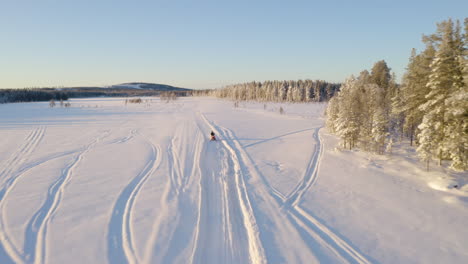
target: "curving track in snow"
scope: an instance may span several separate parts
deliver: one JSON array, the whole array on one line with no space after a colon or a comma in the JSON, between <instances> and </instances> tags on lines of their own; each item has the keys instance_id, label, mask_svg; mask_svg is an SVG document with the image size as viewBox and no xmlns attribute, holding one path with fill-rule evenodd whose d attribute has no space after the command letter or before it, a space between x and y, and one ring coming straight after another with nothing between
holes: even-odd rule
<instances>
[{"instance_id":1,"label":"curving track in snow","mask_svg":"<svg viewBox=\"0 0 468 264\"><path fill-rule=\"evenodd\" d=\"M49 224L63 197L65 187L71 179L74 173L74 171L83 158L85 154L95 147L102 139L108 135L107 133L102 136L97 138L92 142L78 155L75 158L66 168L62 170L62 174L49 187L45 201L39 210L36 212L27 225L26 230L24 248L23 250L26 262L37 264L46 262L47 236L47 232Z\"/></svg>"},{"instance_id":2,"label":"curving track in snow","mask_svg":"<svg viewBox=\"0 0 468 264\"><path fill-rule=\"evenodd\" d=\"M169 139L167 148L163 155L166 161L167 167L167 178L162 197L159 203L159 211L150 230L150 237L144 248L144 254L142 259L142 263L169 263L180 262L184 260L189 259L192 253L191 246L197 231L196 219L198 212L197 202L198 190L198 180L201 176L200 162L204 141L200 131L193 131L193 120L182 118L174 130L172 135Z\"/></svg>"},{"instance_id":3,"label":"curving track in snow","mask_svg":"<svg viewBox=\"0 0 468 264\"><path fill-rule=\"evenodd\" d=\"M22 253L16 247L11 240L5 227L5 219L6 213L4 209L4 202L17 181L22 175L21 171L21 167L28 159L30 155L36 148L39 145L45 134L46 128L44 127L38 127L29 133L29 134L25 139L23 144L2 166L3 168L0 172L0 179L7 178L0 190L0 241L2 242L0 245L0 250L7 259L13 263L23 262L24 260Z\"/></svg>"},{"instance_id":4,"label":"curving track in snow","mask_svg":"<svg viewBox=\"0 0 468 264\"><path fill-rule=\"evenodd\" d=\"M134 236L132 230L132 216L135 200L142 187L145 182L158 168L161 162L161 150L159 146L155 145L149 140L145 138L145 140L151 149L151 153L150 157L145 165L138 175L132 179L128 185L123 190L120 194L114 206L108 228L108 235L107 239L108 243L108 259L109 263L140 263L137 253L136 255ZM127 141L130 139L130 135L125 141L120 140L115 143L122 143ZM132 138L136 132L132 131Z\"/></svg>"}]
</instances>

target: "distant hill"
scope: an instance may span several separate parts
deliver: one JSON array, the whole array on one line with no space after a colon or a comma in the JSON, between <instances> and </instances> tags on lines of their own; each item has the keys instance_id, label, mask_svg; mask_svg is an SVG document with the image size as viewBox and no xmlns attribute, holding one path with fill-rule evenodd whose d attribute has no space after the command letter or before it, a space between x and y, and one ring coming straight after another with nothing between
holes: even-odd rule
<instances>
[{"instance_id":1,"label":"distant hill","mask_svg":"<svg viewBox=\"0 0 468 264\"><path fill-rule=\"evenodd\" d=\"M150 83L136 82L129 83L125 83L119 84L103 87L74 87L64 88L58 89L62 92L66 92L70 97L84 97L107 96L159 96L163 92L174 92L178 94L178 96L185 96L192 91L191 89L175 87L170 85Z\"/></svg>"}]
</instances>

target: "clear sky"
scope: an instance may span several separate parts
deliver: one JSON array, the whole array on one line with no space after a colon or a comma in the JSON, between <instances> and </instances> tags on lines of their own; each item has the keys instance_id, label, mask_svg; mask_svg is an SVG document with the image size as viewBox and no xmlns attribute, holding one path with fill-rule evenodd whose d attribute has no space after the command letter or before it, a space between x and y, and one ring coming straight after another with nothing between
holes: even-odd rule
<instances>
[{"instance_id":1,"label":"clear sky","mask_svg":"<svg viewBox=\"0 0 468 264\"><path fill-rule=\"evenodd\" d=\"M350 75L372 67L374 62L384 59L400 78L404 71L412 48L422 49L421 35L435 32L436 23L448 18L461 19L468 16L468 0L428 0L424 1L398 0L385 1L373 0L344 0L300 1L288 0L250 1L238 0L230 1L126 0L0 0L0 88L107 85L135 81L160 83L190 88L216 88L227 84L256 80L313 79L340 82Z\"/></svg>"}]
</instances>

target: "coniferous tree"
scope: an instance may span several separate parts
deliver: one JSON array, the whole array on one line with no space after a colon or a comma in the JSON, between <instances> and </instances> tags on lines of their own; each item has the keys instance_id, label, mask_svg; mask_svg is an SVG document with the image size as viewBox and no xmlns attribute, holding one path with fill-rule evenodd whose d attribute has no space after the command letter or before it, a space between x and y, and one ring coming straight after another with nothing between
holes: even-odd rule
<instances>
[{"instance_id":1,"label":"coniferous tree","mask_svg":"<svg viewBox=\"0 0 468 264\"><path fill-rule=\"evenodd\" d=\"M360 129L360 112L358 108L359 104L359 95L357 91L357 80L353 77L352 77L345 81L339 94L338 95L338 101L340 106L340 110L338 113L336 121L336 129L337 133L343 140L343 145L346 149L347 145L351 149L355 146L359 137Z\"/></svg>"},{"instance_id":2,"label":"coniferous tree","mask_svg":"<svg viewBox=\"0 0 468 264\"><path fill-rule=\"evenodd\" d=\"M402 130L410 139L410 145L413 145L413 142L419 133L418 126L422 121L424 113L419 107L427 101L425 96L429 93L429 89L427 86L429 79L430 71L430 65L435 55L435 49L431 43L427 42L426 49L420 54L416 55L416 51L413 49L408 66L407 71L403 78L403 82L399 96L401 98L394 98L393 101L402 100L392 109L395 114L403 113L404 118Z\"/></svg>"},{"instance_id":3,"label":"coniferous tree","mask_svg":"<svg viewBox=\"0 0 468 264\"><path fill-rule=\"evenodd\" d=\"M439 163L450 154L449 141L446 136L448 131L449 112L447 99L454 93L464 86L462 77L461 66L458 61L458 54L455 33L452 20L448 20L438 24L438 33L431 38L436 39L440 39L437 49L435 57L430 66L431 72L427 86L430 90L426 96L427 102L420 106L420 110L424 111L423 123L418 127L422 130L418 137L420 145L418 149L424 159L428 158L428 151L430 151L433 157L438 158Z\"/></svg>"}]
</instances>

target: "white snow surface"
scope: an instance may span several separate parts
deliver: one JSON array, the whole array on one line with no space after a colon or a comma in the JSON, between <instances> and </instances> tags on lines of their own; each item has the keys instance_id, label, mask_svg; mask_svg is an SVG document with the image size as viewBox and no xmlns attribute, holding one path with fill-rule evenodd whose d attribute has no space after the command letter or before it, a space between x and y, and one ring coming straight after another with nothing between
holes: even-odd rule
<instances>
[{"instance_id":1,"label":"white snow surface","mask_svg":"<svg viewBox=\"0 0 468 264\"><path fill-rule=\"evenodd\" d=\"M121 84L109 86L109 88L116 88L133 89L144 89L142 88L141 88L141 84L133 84L127 83L129 84Z\"/></svg>"},{"instance_id":2,"label":"white snow surface","mask_svg":"<svg viewBox=\"0 0 468 264\"><path fill-rule=\"evenodd\" d=\"M167 103L155 98L146 98L143 104L124 104L125 98L71 99L72 108L49 108L47 103L24 103L0 105L0 263L350 263L468 263L468 218L466 173L452 173L439 168L427 173L409 147L396 146L391 155L381 156L339 149L337 138L323 129L325 104L305 104L241 103L236 109L232 102L210 98L183 98ZM211 143L208 139L212 129L219 140ZM279 115L279 106L285 110L285 114Z\"/></svg>"}]
</instances>

